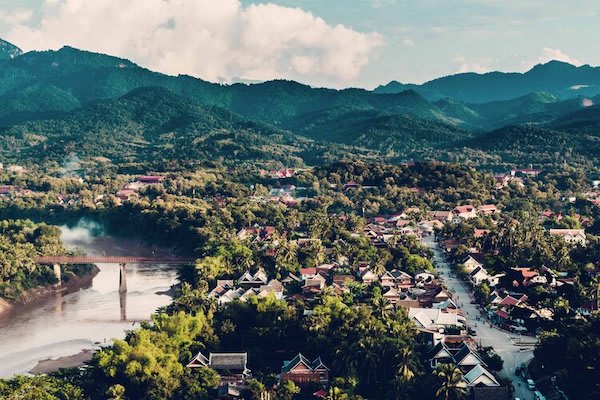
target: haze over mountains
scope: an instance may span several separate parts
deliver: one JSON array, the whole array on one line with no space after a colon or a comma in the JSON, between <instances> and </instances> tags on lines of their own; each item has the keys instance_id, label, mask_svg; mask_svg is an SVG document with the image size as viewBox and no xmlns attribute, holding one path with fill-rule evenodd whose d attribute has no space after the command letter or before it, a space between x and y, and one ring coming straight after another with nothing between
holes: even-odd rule
<instances>
[{"instance_id":1,"label":"haze over mountains","mask_svg":"<svg viewBox=\"0 0 600 400\"><path fill-rule=\"evenodd\" d=\"M142 68L128 60L66 47L56 51L22 53L8 42L0 42L0 123L3 142L0 155L16 161L35 158L58 159L65 151L135 161L149 156L161 161L185 158L225 160L230 152L235 160L263 160L286 164L316 163L326 159L351 155L395 159L430 157L452 159L476 152L480 158L488 160L502 153L504 163L560 161L560 157L549 157L549 152L587 158L599 135L600 69L588 66L578 67L555 61L537 66L525 73L461 74L437 79L422 85L404 85L393 82L372 91L361 89L336 90L311 87L292 81L273 81L257 84L219 85L188 76L168 76ZM515 156L526 147L528 153Z\"/></svg>"}]
</instances>

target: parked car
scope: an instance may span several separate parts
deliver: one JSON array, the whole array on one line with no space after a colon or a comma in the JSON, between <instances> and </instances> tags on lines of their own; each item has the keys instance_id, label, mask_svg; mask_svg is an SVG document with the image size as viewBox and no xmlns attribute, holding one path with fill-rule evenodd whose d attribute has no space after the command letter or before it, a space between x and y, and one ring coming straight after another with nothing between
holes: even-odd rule
<instances>
[{"instance_id":1,"label":"parked car","mask_svg":"<svg viewBox=\"0 0 600 400\"><path fill-rule=\"evenodd\" d=\"M527 385L530 390L534 390L535 388L535 382L531 379L527 379Z\"/></svg>"}]
</instances>

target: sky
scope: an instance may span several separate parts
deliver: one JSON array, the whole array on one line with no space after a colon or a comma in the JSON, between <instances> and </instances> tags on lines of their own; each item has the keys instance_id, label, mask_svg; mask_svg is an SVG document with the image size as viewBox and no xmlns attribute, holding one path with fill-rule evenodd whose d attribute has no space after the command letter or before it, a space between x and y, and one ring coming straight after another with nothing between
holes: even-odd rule
<instances>
[{"instance_id":1,"label":"sky","mask_svg":"<svg viewBox=\"0 0 600 400\"><path fill-rule=\"evenodd\" d=\"M600 65L597 39L600 35L600 0L274 0L268 1L246 0L0 0L0 36L26 51L56 49L66 45L127 58L142 66L172 75L187 74L214 82L255 81L274 79L292 79L315 86L371 88L395 80L405 83L420 83L442 76L463 72L515 71L524 72L536 64L556 59L578 65Z\"/></svg>"}]
</instances>

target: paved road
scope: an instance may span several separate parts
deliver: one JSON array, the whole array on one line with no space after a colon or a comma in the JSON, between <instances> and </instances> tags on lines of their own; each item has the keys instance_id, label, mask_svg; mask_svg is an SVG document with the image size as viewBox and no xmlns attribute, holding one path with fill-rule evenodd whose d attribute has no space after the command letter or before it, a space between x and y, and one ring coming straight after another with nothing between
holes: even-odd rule
<instances>
[{"instance_id":1,"label":"paved road","mask_svg":"<svg viewBox=\"0 0 600 400\"><path fill-rule=\"evenodd\" d=\"M528 400L533 399L533 392L526 388L526 384L522 378L514 374L516 369L521 363L526 363L533 358L533 344L537 342L535 338L507 333L476 318L477 317L483 318L482 314L475 304L471 304L471 291L467 284L451 275L451 270L444 254L435 241L433 236L423 238L423 243L432 249L434 253L434 261L443 281L453 293L455 301L462 310L469 324L478 333L475 337L482 346L492 346L498 355L503 359L504 363L500 376L511 380L515 389L514 397L518 397L522 400Z\"/></svg>"}]
</instances>

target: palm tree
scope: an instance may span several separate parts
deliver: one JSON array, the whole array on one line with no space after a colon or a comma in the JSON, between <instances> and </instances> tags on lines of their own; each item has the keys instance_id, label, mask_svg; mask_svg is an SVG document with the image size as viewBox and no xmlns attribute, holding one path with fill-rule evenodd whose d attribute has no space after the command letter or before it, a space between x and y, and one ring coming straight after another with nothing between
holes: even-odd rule
<instances>
[{"instance_id":1,"label":"palm tree","mask_svg":"<svg viewBox=\"0 0 600 400\"><path fill-rule=\"evenodd\" d=\"M357 354L359 359L362 359L362 371L366 371L366 382L370 383L376 378L380 363L380 357L377 351L377 344L375 340L371 337L364 337L357 342L358 348Z\"/></svg>"},{"instance_id":2,"label":"palm tree","mask_svg":"<svg viewBox=\"0 0 600 400\"><path fill-rule=\"evenodd\" d=\"M459 400L465 398L467 391L467 387L460 369L454 365L450 364L440 364L437 369L433 372L440 380L440 386L436 392L436 398L443 400Z\"/></svg>"},{"instance_id":3,"label":"palm tree","mask_svg":"<svg viewBox=\"0 0 600 400\"><path fill-rule=\"evenodd\" d=\"M396 357L398 359L398 363L396 375L402 382L407 382L411 381L414 377L417 366L414 353L411 348L407 347L403 347L399 352Z\"/></svg>"},{"instance_id":4,"label":"palm tree","mask_svg":"<svg viewBox=\"0 0 600 400\"><path fill-rule=\"evenodd\" d=\"M375 314L383 321L387 321L390 315L391 310L393 307L387 299L380 295L373 299L373 306L375 310Z\"/></svg>"}]
</instances>

